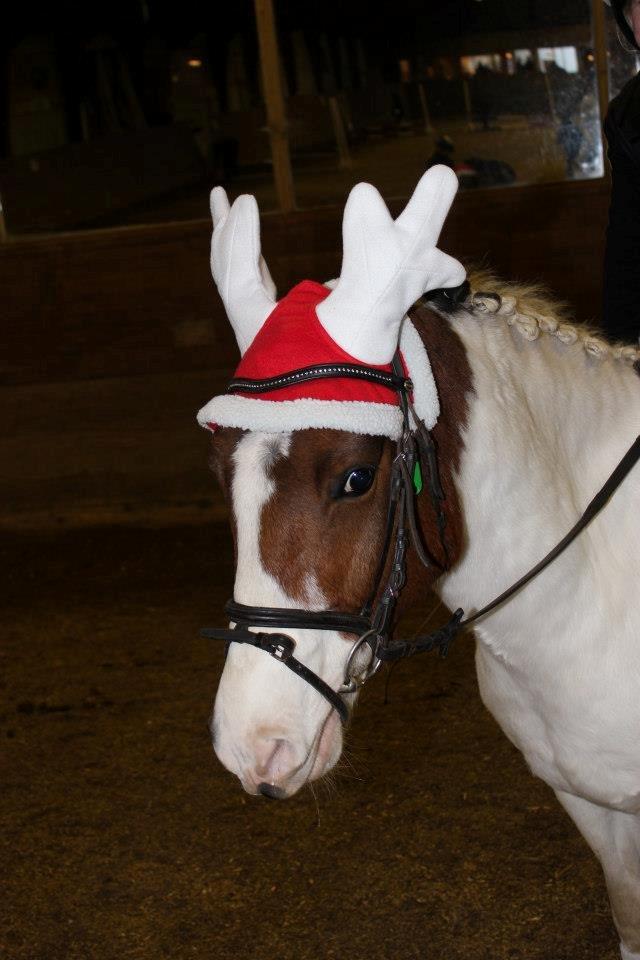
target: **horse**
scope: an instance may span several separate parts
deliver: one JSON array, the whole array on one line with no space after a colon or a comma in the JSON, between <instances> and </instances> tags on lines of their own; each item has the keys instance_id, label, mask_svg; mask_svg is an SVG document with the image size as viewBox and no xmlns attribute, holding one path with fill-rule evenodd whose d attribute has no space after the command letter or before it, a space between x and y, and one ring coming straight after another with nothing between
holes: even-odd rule
<instances>
[{"instance_id":1,"label":"horse","mask_svg":"<svg viewBox=\"0 0 640 960\"><path fill-rule=\"evenodd\" d=\"M212 431L211 464L229 504L237 566L230 618L246 642L230 643L211 722L214 751L249 793L285 798L329 771L341 756L345 725L335 695L351 714L361 681L374 671L360 641L371 638L354 622L384 588L398 554L385 542L402 521L388 510L405 428L420 423L433 441L439 496L415 495L415 521L427 558L408 551L399 611L433 589L449 607L475 611L517 579L564 536L640 432L640 351L637 346L609 343L584 325L573 323L567 311L537 287L501 281L486 273L465 273L434 246L456 187L435 167L395 223L369 185L355 187L345 209L343 266L339 282L303 292L315 305L303 323L321 321L321 335L338 341L339 359L398 374L397 346L402 354L406 389L414 391L400 427L375 410L361 428L337 408L376 407L372 400L296 396L280 404L268 393L251 394L251 375L236 376L236 392L205 407L198 419ZM558 558L522 589L475 621L476 665L481 699L536 776L547 782L598 858L604 871L623 960L640 960L640 605L636 591L640 576L640 468L629 473L601 512ZM250 198L239 198L231 209L219 187L213 196L212 268L244 357L271 322L276 292L260 251L257 208ZM362 324L375 323L382 308L389 342L376 330L367 337ZM282 373L296 364L281 343L275 350ZM309 419L295 420L294 404L316 404ZM315 682L282 664L292 653ZM271 646L250 639L278 636ZM333 401L337 415L324 412Z\"/></svg>"}]
</instances>

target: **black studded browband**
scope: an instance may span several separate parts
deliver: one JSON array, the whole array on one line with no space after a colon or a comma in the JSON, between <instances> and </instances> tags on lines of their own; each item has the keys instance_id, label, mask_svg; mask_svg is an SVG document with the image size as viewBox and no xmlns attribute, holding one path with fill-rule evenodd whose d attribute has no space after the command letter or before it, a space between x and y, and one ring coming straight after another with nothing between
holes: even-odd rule
<instances>
[{"instance_id":1,"label":"black studded browband","mask_svg":"<svg viewBox=\"0 0 640 960\"><path fill-rule=\"evenodd\" d=\"M281 389L306 381L325 379L356 379L374 383L396 392L403 389L412 389L408 379L394 373L359 364L340 363L317 364L297 369L278 376L263 379L233 378L227 388L227 393L260 393Z\"/></svg>"}]
</instances>

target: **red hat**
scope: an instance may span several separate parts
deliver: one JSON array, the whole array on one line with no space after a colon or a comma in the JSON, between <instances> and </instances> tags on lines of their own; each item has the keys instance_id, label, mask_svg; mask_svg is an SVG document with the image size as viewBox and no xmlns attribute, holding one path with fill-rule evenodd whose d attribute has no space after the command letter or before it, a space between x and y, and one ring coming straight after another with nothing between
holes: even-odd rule
<instances>
[{"instance_id":1,"label":"red hat","mask_svg":"<svg viewBox=\"0 0 640 960\"><path fill-rule=\"evenodd\" d=\"M425 174L403 214L394 222L375 188L362 183L352 190L345 212L343 231L344 257L340 280L331 286L303 280L276 304L274 286L260 253L258 212L254 197L239 197L231 209L221 187L212 192L214 231L212 243L212 271L243 354L233 380L270 380L316 364L350 364L391 373L391 361L399 345L405 373L412 379L415 410L430 430L440 413L437 393L423 342L405 313L425 290L458 285L464 280L464 268L434 246L458 185L455 176L448 167L434 167ZM228 426L271 432L317 427L393 437L400 435L402 419L397 392L379 383L339 376L330 379L308 380L266 392L244 391L236 384L233 393L215 397L197 414L200 424L207 427Z\"/></svg>"}]
</instances>

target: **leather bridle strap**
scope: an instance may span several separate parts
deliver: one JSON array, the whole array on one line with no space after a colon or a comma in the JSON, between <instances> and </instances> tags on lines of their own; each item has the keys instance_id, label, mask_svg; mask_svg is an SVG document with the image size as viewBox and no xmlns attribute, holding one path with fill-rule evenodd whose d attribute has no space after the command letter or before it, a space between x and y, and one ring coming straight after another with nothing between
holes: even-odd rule
<instances>
[{"instance_id":1,"label":"leather bridle strap","mask_svg":"<svg viewBox=\"0 0 640 960\"><path fill-rule=\"evenodd\" d=\"M624 456L605 483L592 499L577 522L559 543L523 577L476 613L460 623L460 627L469 625L499 606L519 591L559 556L591 522L600 512L640 458L640 434Z\"/></svg>"},{"instance_id":2,"label":"leather bridle strap","mask_svg":"<svg viewBox=\"0 0 640 960\"><path fill-rule=\"evenodd\" d=\"M359 634L371 628L368 618L362 615L323 610L318 611L290 608L254 607L239 603L230 599L225 605L225 612L233 622L240 625L255 624L258 615L260 626L269 626L307 629L335 630Z\"/></svg>"},{"instance_id":3,"label":"leather bridle strap","mask_svg":"<svg viewBox=\"0 0 640 960\"><path fill-rule=\"evenodd\" d=\"M348 706L340 694L336 691L320 677L293 656L295 642L285 634L252 632L242 628L223 630L205 628L199 632L205 639L222 639L228 642L245 643L263 651L282 663L326 698L338 713L343 724L347 723L349 716Z\"/></svg>"},{"instance_id":4,"label":"leather bridle strap","mask_svg":"<svg viewBox=\"0 0 640 960\"><path fill-rule=\"evenodd\" d=\"M600 512L640 458L640 434L601 488L592 499L579 519L561 541L524 575L512 585L470 617L463 619L464 613L461 608L457 609L449 621L442 627L432 633L407 640L393 641L378 651L378 658L385 661L393 661L438 648L442 657L446 655L453 640L460 630L473 624L500 606L522 589L566 550L569 546Z\"/></svg>"}]
</instances>

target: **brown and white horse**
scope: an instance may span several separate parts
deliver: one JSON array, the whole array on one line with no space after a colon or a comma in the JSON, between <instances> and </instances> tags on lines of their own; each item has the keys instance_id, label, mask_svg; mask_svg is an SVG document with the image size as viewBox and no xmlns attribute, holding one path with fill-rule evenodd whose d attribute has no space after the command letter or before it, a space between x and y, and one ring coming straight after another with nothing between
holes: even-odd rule
<instances>
[{"instance_id":1,"label":"brown and white horse","mask_svg":"<svg viewBox=\"0 0 640 960\"><path fill-rule=\"evenodd\" d=\"M440 416L433 430L445 500L445 558L429 500L418 499L423 538L445 571L438 579L411 560L403 604L433 588L447 604L473 612L517 579L564 536L640 431L640 381L634 365L640 358L636 347L614 347L565 319L558 307L535 291L482 277L471 277L471 293L462 305L446 311L421 300L409 315L426 349L440 399ZM518 595L480 621L476 628L478 677L482 699L513 743L522 751L533 773L549 784L603 864L624 960L640 959L640 604L637 591L640 580L640 468L630 474L605 509L563 555ZM396 446L387 438L326 429L268 432L223 428L213 434L212 465L228 500L236 550L235 601L252 605L357 611L370 591L384 535L390 472ZM316 690L258 649L232 643L218 690L211 727L217 756L251 794L265 781L287 797L331 769L341 755L344 732L336 712ZM340 688L353 638L339 632L291 629L298 658L334 689Z\"/></svg>"}]
</instances>

